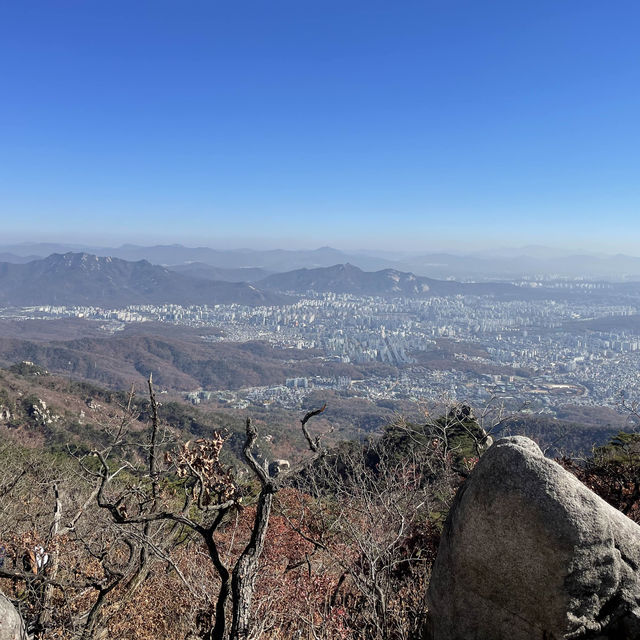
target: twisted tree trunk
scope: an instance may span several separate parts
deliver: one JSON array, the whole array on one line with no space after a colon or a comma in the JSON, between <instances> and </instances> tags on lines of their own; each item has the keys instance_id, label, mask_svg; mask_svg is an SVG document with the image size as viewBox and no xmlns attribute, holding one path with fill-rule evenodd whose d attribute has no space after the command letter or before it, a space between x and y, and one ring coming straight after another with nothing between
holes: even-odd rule
<instances>
[{"instance_id":1,"label":"twisted tree trunk","mask_svg":"<svg viewBox=\"0 0 640 640\"><path fill-rule=\"evenodd\" d=\"M251 539L241 555L232 573L232 600L233 604L230 640L244 640L248 638L252 602L259 565L259 560L263 550L271 511L274 489L270 483L264 484L260 493Z\"/></svg>"}]
</instances>

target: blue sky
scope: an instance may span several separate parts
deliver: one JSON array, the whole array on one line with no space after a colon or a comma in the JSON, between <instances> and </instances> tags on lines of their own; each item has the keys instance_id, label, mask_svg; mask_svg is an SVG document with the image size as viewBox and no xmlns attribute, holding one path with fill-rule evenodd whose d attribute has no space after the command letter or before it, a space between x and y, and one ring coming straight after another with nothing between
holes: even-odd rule
<instances>
[{"instance_id":1,"label":"blue sky","mask_svg":"<svg viewBox=\"0 0 640 640\"><path fill-rule=\"evenodd\" d=\"M4 240L68 240L110 244L122 242L314 247L424 249L540 244L640 253L640 6L639 2L443 0L413 2L272 0L254 1L33 1L0 3L0 218Z\"/></svg>"}]
</instances>

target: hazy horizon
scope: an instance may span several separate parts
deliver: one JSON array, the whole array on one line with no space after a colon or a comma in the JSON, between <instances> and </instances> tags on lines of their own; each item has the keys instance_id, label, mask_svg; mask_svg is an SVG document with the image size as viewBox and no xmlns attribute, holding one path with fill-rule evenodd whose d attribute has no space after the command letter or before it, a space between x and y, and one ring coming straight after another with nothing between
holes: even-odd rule
<instances>
[{"instance_id":1,"label":"hazy horizon","mask_svg":"<svg viewBox=\"0 0 640 640\"><path fill-rule=\"evenodd\" d=\"M116 249L128 246L145 248L177 246L187 249L205 249L239 251L243 250L256 251L271 251L275 250L296 251L314 251L324 249L332 249L347 254L368 254L383 257L387 256L391 260L441 253L446 254L471 256L476 255L502 257L526 256L544 258L564 256L609 256L624 255L632 257L640 257L640 248L634 249L631 245L628 251L585 246L573 248L548 244L519 244L471 245L463 247L456 243L426 246L422 249L394 248L387 246L351 246L338 243L313 244L302 241L272 239L268 240L251 238L237 239L223 238L206 242L200 241L179 241L167 239L154 242L149 239L141 238L137 241L123 238L114 238L112 242L107 242L105 238L87 236L85 241L80 239L70 240L51 238L44 238L40 240L30 240L19 237L13 241L5 239L0 244L0 250L22 247L21 253L27 254L30 247L36 248L46 245L57 245L80 251L95 249Z\"/></svg>"}]
</instances>

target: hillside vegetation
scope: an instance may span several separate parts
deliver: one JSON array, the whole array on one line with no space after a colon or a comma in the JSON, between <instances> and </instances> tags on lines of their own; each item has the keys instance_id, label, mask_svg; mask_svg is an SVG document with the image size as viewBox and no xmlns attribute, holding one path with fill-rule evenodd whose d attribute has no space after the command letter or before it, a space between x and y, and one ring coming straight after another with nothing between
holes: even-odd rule
<instances>
[{"instance_id":1,"label":"hillside vegetation","mask_svg":"<svg viewBox=\"0 0 640 640\"><path fill-rule=\"evenodd\" d=\"M0 337L0 361L8 365L16 361L29 360L53 371L94 381L117 388L127 387L133 382L141 385L152 370L156 374L158 385L167 388L186 390L202 387L218 389L230 389L283 383L288 376L346 376L360 380L365 374L390 373L392 367L379 363L356 365L326 361L318 351L276 348L265 342L256 341L240 343L203 341L199 335L191 331L176 331L175 335L127 332L123 335L91 335L76 339L34 338L26 339L17 337L13 328L4 326L5 335L10 332L11 337Z\"/></svg>"},{"instance_id":2,"label":"hillside vegetation","mask_svg":"<svg viewBox=\"0 0 640 640\"><path fill-rule=\"evenodd\" d=\"M314 417L307 431L300 429L299 415L289 421L288 431L275 429L266 413L254 422L210 406L194 407L161 395L156 398L57 377L38 365L22 361L0 372L0 588L17 604L34 638L212 639L239 638L236 614L242 601L252 637L272 640L303 637L396 640L421 637L426 617L426 591L442 528L453 498L495 436L509 428L500 414L475 414L467 405L444 406L439 413L408 421L395 415L368 440L335 442L325 439L332 421L331 408L313 408L318 398L311 398L305 418ZM566 456L562 463L612 504L636 520L640 518L640 460L637 434L620 432L595 451L584 464ZM250 550L256 579L237 592L226 588ZM275 459L289 439L290 461Z\"/></svg>"}]
</instances>

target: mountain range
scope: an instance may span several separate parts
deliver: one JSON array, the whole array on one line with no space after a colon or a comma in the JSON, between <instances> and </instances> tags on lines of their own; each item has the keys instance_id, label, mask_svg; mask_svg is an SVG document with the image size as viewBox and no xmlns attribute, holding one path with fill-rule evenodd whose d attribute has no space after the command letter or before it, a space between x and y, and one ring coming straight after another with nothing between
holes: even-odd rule
<instances>
[{"instance_id":1,"label":"mountain range","mask_svg":"<svg viewBox=\"0 0 640 640\"><path fill-rule=\"evenodd\" d=\"M386 269L374 272L367 272L354 265L348 263L335 265L326 268L302 269L269 276L259 282L259 286L270 290L302 294L308 291L338 293L369 296L396 297L417 297L446 296L462 294L478 295L518 293L521 288L505 283L464 283L431 279L392 269Z\"/></svg>"},{"instance_id":2,"label":"mountain range","mask_svg":"<svg viewBox=\"0 0 640 640\"><path fill-rule=\"evenodd\" d=\"M534 246L511 249L501 249L470 252L449 251L416 253L381 251L342 251L328 246L313 250L278 250L190 248L178 244L152 246L148 247L128 244L115 248L46 243L30 243L0 246L0 260L15 263L48 256L52 253L81 252L113 257L129 261L147 260L152 263L186 270L191 275L211 279L232 281L240 277L234 270L257 269L261 272L242 279L255 280L262 274L283 272L305 268L317 268L349 263L367 271L391 269L437 279L450 279L482 281L514 279L524 277L558 277L618 280L640 280L640 258L621 254L611 255L600 253L578 253ZM223 270L216 274L195 273L199 268L187 265L198 263Z\"/></svg>"},{"instance_id":3,"label":"mountain range","mask_svg":"<svg viewBox=\"0 0 640 640\"><path fill-rule=\"evenodd\" d=\"M263 276L265 272L259 269L221 269L199 264L177 266L180 272L142 260L133 262L111 257L100 257L85 253L57 254L20 264L0 262L0 306L83 305L111 308L139 304L163 304L198 305L205 304L280 305L293 301L292 294L298 296L308 292L348 294L366 296L422 298L433 296L475 295L509 299L565 299L586 295L618 301L624 296L637 299L640 294L640 283L612 283L583 290L578 287L520 286L505 282L464 282L434 279L395 269L367 271L349 263L309 269L305 268ZM254 282L231 281L246 277Z\"/></svg>"},{"instance_id":4,"label":"mountain range","mask_svg":"<svg viewBox=\"0 0 640 640\"><path fill-rule=\"evenodd\" d=\"M81 252L133 261L146 260L152 263L167 266L187 265L191 263L199 263L227 270L254 268L262 269L269 273L287 271L307 267L321 267L331 266L338 263L355 262L363 269L372 270L393 267L396 263L387 259L366 255L354 255L329 247L323 247L313 250L286 250L282 249L266 250L244 249L221 250L204 247L185 247L178 244L153 246L149 247L127 244L117 247L80 247L76 245L45 243L24 244L0 246L0 251L15 258L7 261L21 261L25 255L45 257L53 253Z\"/></svg>"},{"instance_id":5,"label":"mountain range","mask_svg":"<svg viewBox=\"0 0 640 640\"><path fill-rule=\"evenodd\" d=\"M142 260L133 262L111 257L100 257L85 253L55 254L23 264L0 263L0 305L9 306L53 305L86 305L106 307L117 307L135 304L212 304L277 305L291 300L289 294L301 295L309 291L343 293L356 295L394 297L423 297L465 294L488 295L522 295L522 288L506 283L466 283L436 280L393 269L368 272L348 263L312 269L306 268L268 275L256 280L266 272L258 269L220 269L197 263L176 267L180 272ZM223 281L214 278L239 279L245 276L255 283Z\"/></svg>"},{"instance_id":6,"label":"mountain range","mask_svg":"<svg viewBox=\"0 0 640 640\"><path fill-rule=\"evenodd\" d=\"M324 268L302 269L268 276L255 284L261 288L286 294L302 295L308 292L349 294L359 296L426 298L433 296L446 297L459 295L480 296L490 296L505 300L534 300L538 299L561 300L589 297L610 300L615 303L626 297L637 299L640 295L640 283L611 283L601 286L583 289L578 287L532 286L519 286L506 282L466 282L433 279L394 269L385 269L373 272L367 272L354 265L347 263Z\"/></svg>"},{"instance_id":7,"label":"mountain range","mask_svg":"<svg viewBox=\"0 0 640 640\"><path fill-rule=\"evenodd\" d=\"M48 305L85 305L115 307L136 304L216 304L235 303L249 305L276 305L286 301L285 297L275 293L263 291L251 284L202 280L176 273L164 267L153 265L145 260L132 262L110 257L100 257L85 253L55 254L23 264L0 263L0 305L13 306Z\"/></svg>"}]
</instances>

